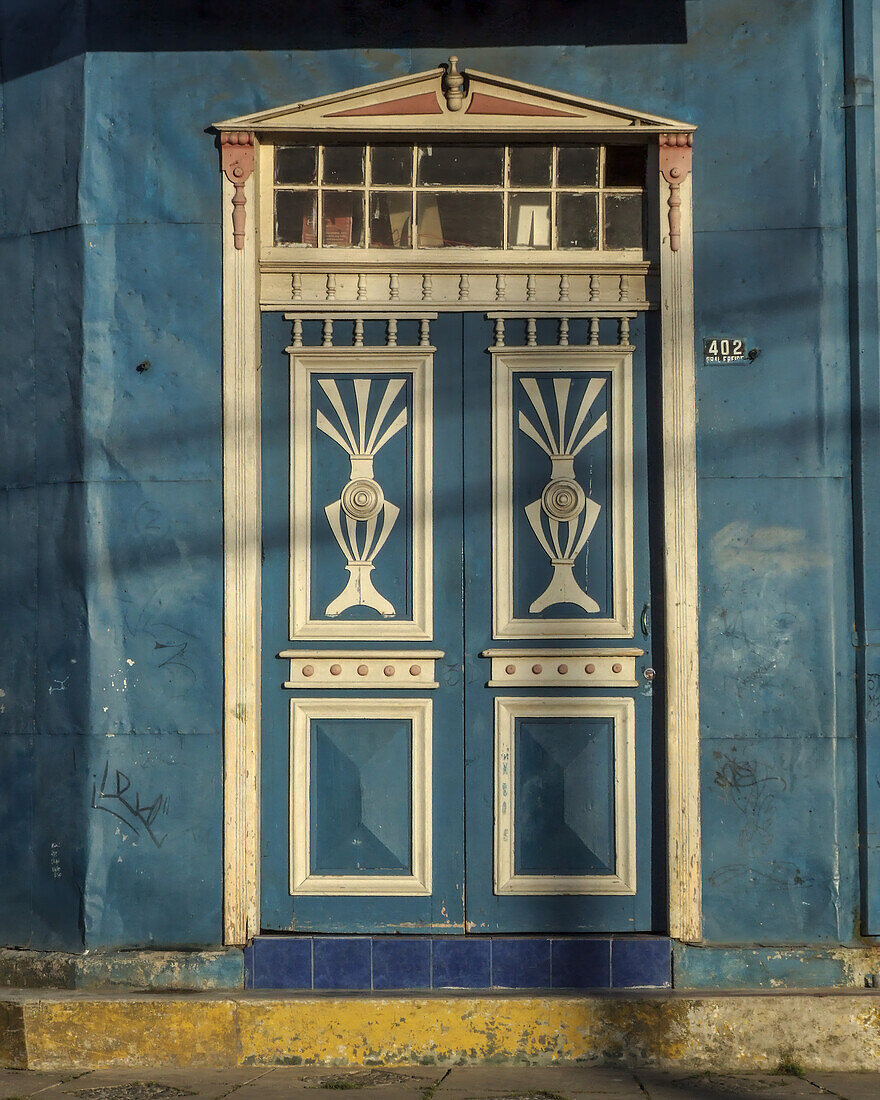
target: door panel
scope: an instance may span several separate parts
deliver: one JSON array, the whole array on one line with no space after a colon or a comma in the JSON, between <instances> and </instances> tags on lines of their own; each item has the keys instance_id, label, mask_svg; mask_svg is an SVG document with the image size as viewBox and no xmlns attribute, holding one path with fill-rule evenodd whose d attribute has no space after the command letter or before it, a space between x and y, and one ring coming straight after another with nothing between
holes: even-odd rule
<instances>
[{"instance_id":1,"label":"door panel","mask_svg":"<svg viewBox=\"0 0 880 1100\"><path fill-rule=\"evenodd\" d=\"M430 896L432 891L432 703L431 699L360 699L355 716L349 701L332 698L291 699L291 862L290 892L292 896ZM308 829L298 827L298 822L308 822Z\"/></svg>"},{"instance_id":2,"label":"door panel","mask_svg":"<svg viewBox=\"0 0 880 1100\"><path fill-rule=\"evenodd\" d=\"M634 639L634 609L649 604L643 361L638 356L634 388L629 349L556 346L556 323L539 321L535 347L492 348L492 323L482 316L445 314L431 322L431 348L413 322L399 322L398 346L386 348L384 324L366 323L363 347L347 347L340 320L334 347L322 347L318 327L303 326L304 346L282 354L290 329L277 314L263 319L264 692L262 722L262 914L266 929L339 932L606 931L649 929L651 909L651 699L642 671L651 660L646 638Z\"/></svg>"},{"instance_id":3,"label":"door panel","mask_svg":"<svg viewBox=\"0 0 880 1100\"><path fill-rule=\"evenodd\" d=\"M430 503L432 494L433 354L401 348L334 349L303 348L290 353L292 438L300 441L291 454L291 530L296 533L297 547L290 557L292 638L331 638L349 640L430 639L433 629L432 556L433 539Z\"/></svg>"},{"instance_id":4,"label":"door panel","mask_svg":"<svg viewBox=\"0 0 880 1100\"><path fill-rule=\"evenodd\" d=\"M337 347L323 348L316 327L304 325L304 347L285 353L291 327L275 314L263 321L263 512L264 516L262 778L262 923L267 930L462 932L464 845L463 794L462 557L461 474L461 320L442 317L431 325L440 350L419 346L417 323L401 322L398 348L385 348L385 325L366 323L363 348L343 347L337 322ZM441 387L430 384L434 370L445 379Z\"/></svg>"},{"instance_id":5,"label":"door panel","mask_svg":"<svg viewBox=\"0 0 880 1100\"><path fill-rule=\"evenodd\" d=\"M647 637L634 638L633 607L649 605L648 533L643 358L636 355L637 384L632 386L630 354L612 347L556 346L556 322L538 322L536 347L492 348L490 323L472 314L465 319L465 559L467 866L467 925L471 931L633 932L651 929L652 735L650 684L641 676L651 657Z\"/></svg>"},{"instance_id":6,"label":"door panel","mask_svg":"<svg viewBox=\"0 0 880 1100\"><path fill-rule=\"evenodd\" d=\"M495 698L495 895L590 895L635 893L635 819L632 812L634 775L634 707L632 699L611 698L531 697Z\"/></svg>"},{"instance_id":7,"label":"door panel","mask_svg":"<svg viewBox=\"0 0 880 1100\"><path fill-rule=\"evenodd\" d=\"M491 352L493 439L492 449L494 569L493 632L495 638L632 637L632 416L630 356L610 349L550 347L498 349Z\"/></svg>"}]
</instances>

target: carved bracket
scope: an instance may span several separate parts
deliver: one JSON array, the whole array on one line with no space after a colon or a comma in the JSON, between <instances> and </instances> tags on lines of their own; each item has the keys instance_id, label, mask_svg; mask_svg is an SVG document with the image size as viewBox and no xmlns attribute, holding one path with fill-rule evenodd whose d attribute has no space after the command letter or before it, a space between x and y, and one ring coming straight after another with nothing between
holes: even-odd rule
<instances>
[{"instance_id":1,"label":"carved bracket","mask_svg":"<svg viewBox=\"0 0 880 1100\"><path fill-rule=\"evenodd\" d=\"M253 171L254 165L254 133L250 131L231 131L221 133L221 159L222 171L234 186L232 222L233 226L234 247L239 251L244 247L246 216L246 199L244 193L244 184Z\"/></svg>"},{"instance_id":2,"label":"carved bracket","mask_svg":"<svg viewBox=\"0 0 880 1100\"><path fill-rule=\"evenodd\" d=\"M681 241L681 208L680 185L692 170L692 154L693 134L659 134L659 165L661 173L669 185L670 193L668 198L670 246L672 251L679 251Z\"/></svg>"}]
</instances>

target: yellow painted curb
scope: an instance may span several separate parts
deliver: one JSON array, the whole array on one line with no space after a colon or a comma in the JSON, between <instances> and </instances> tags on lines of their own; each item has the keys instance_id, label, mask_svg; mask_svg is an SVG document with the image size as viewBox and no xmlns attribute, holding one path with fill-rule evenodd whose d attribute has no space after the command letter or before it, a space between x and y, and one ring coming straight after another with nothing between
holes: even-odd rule
<instances>
[{"instance_id":1,"label":"yellow painted curb","mask_svg":"<svg viewBox=\"0 0 880 1100\"><path fill-rule=\"evenodd\" d=\"M0 1062L6 1066L45 1070L164 1066L226 1068L245 1065L359 1065L527 1063L585 1063L719 1071L774 1070L785 1060L809 1070L880 1070L880 997L872 992L840 994L590 995L498 996L448 995L382 997L349 995L218 994L187 996L144 994L20 993L0 1000Z\"/></svg>"}]
</instances>

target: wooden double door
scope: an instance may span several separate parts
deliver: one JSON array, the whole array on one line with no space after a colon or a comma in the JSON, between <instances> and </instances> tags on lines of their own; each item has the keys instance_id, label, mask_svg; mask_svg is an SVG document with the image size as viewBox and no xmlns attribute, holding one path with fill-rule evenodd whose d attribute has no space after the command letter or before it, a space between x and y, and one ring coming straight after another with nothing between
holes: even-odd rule
<instances>
[{"instance_id":1,"label":"wooden double door","mask_svg":"<svg viewBox=\"0 0 880 1100\"><path fill-rule=\"evenodd\" d=\"M263 320L262 393L263 498L261 841L262 925L267 930L346 932L600 932L652 930L662 906L657 857L659 719L655 712L650 617L650 509L641 322L633 320L631 344L618 341L616 323L602 321L599 333L572 319L561 345L558 322L445 313L424 319L301 321L270 313Z\"/></svg>"}]
</instances>

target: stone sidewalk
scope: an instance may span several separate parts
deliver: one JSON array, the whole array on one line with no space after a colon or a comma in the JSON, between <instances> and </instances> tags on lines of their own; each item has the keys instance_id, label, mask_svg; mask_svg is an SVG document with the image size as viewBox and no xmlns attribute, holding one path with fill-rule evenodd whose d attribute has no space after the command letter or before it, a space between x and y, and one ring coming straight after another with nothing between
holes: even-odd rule
<instances>
[{"instance_id":1,"label":"stone sidewalk","mask_svg":"<svg viewBox=\"0 0 880 1100\"><path fill-rule=\"evenodd\" d=\"M457 1067L451 1069L415 1066L386 1069L304 1068L265 1068L218 1070L104 1070L72 1074L0 1070L0 1100L29 1097L35 1100L176 1100L183 1097L216 1100L235 1094L237 1100L327 1100L338 1091L356 1091L365 1099L379 1100L580 1100L585 1097L606 1097L610 1100L730 1100L740 1097L750 1100L778 1100L821 1096L850 1100L880 1100L880 1073L728 1074L693 1074L571 1066L545 1067Z\"/></svg>"}]
</instances>

